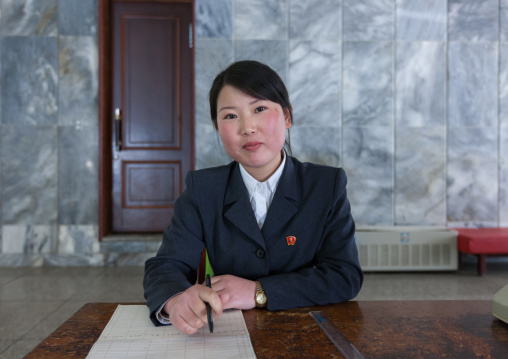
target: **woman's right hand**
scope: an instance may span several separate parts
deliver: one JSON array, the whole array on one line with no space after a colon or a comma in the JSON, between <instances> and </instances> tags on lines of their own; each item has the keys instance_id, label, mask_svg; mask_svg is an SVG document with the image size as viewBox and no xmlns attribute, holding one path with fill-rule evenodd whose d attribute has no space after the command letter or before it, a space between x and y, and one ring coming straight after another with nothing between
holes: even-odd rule
<instances>
[{"instance_id":1,"label":"woman's right hand","mask_svg":"<svg viewBox=\"0 0 508 359\"><path fill-rule=\"evenodd\" d=\"M213 311L214 317L221 317L223 309L221 299L215 290L204 285L196 284L185 291L173 297L165 304L163 309L169 316L172 325L176 326L179 330L186 334L193 334L207 322L207 315L205 302L209 303Z\"/></svg>"}]
</instances>

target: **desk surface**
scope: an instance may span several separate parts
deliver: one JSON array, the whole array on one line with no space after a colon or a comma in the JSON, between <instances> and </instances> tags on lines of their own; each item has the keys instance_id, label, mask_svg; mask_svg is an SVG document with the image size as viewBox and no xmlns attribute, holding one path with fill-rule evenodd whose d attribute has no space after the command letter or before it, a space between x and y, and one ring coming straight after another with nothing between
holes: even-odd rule
<instances>
[{"instance_id":1,"label":"desk surface","mask_svg":"<svg viewBox=\"0 0 508 359\"><path fill-rule=\"evenodd\" d=\"M357 302L353 301L339 304L274 312L258 309L244 311L244 316L256 354L259 359L279 357L294 358L342 358L341 354L307 313L312 310L322 310L366 358L437 358L506 358L508 351L508 324L496 319L491 313L491 301L373 301ZM94 343L98 338L115 310L118 303L90 303L84 306L32 351L25 358L85 358Z\"/></svg>"}]
</instances>

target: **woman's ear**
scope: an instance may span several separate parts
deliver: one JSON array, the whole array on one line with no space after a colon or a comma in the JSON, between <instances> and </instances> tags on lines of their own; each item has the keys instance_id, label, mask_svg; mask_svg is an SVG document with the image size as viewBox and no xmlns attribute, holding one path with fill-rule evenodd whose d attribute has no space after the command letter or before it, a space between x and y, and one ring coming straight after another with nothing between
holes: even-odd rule
<instances>
[{"instance_id":1,"label":"woman's ear","mask_svg":"<svg viewBox=\"0 0 508 359\"><path fill-rule=\"evenodd\" d=\"M288 129L291 127L292 123L292 119L291 115L292 109L290 112L290 109L283 109L284 116L285 120L285 128Z\"/></svg>"}]
</instances>

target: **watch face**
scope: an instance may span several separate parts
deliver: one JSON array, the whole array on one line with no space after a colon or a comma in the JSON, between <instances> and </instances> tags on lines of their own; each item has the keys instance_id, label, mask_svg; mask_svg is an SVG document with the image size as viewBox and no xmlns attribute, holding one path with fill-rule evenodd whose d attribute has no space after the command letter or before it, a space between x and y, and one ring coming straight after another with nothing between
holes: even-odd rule
<instances>
[{"instance_id":1,"label":"watch face","mask_svg":"<svg viewBox=\"0 0 508 359\"><path fill-rule=\"evenodd\" d=\"M262 293L258 293L256 296L256 302L261 305L265 304L266 302L266 296Z\"/></svg>"}]
</instances>

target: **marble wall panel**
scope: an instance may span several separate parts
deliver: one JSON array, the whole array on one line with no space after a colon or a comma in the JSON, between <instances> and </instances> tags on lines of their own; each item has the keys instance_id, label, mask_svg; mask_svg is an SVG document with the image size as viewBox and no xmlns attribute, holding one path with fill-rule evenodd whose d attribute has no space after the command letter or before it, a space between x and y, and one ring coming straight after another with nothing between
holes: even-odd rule
<instances>
[{"instance_id":1,"label":"marble wall panel","mask_svg":"<svg viewBox=\"0 0 508 359\"><path fill-rule=\"evenodd\" d=\"M2 55L0 88L2 88L2 110L2 123L7 124L53 124L57 122L58 108L58 60L57 56L58 46L56 38L18 37L6 37L1 40L1 51Z\"/></svg>"},{"instance_id":2,"label":"marble wall panel","mask_svg":"<svg viewBox=\"0 0 508 359\"><path fill-rule=\"evenodd\" d=\"M235 5L235 35L236 39L265 40L287 40L288 25L287 6L288 0L281 0L277 1L269 0L236 0Z\"/></svg>"},{"instance_id":3,"label":"marble wall panel","mask_svg":"<svg viewBox=\"0 0 508 359\"><path fill-rule=\"evenodd\" d=\"M2 199L3 203L2 214L4 224L53 224L57 222L58 211L57 196L58 192L57 169L58 158L57 153L57 129L53 126L3 126L1 146L2 156Z\"/></svg>"},{"instance_id":4,"label":"marble wall panel","mask_svg":"<svg viewBox=\"0 0 508 359\"><path fill-rule=\"evenodd\" d=\"M391 127L378 126L374 127L343 127L343 156L342 165L348 176L348 196L351 203L353 216L358 225L393 225L394 221L393 214L393 135Z\"/></svg>"},{"instance_id":5,"label":"marble wall panel","mask_svg":"<svg viewBox=\"0 0 508 359\"><path fill-rule=\"evenodd\" d=\"M72 0L58 0L58 9L59 15L58 19L59 23L59 36L97 36L98 6L98 0L92 0L80 1Z\"/></svg>"},{"instance_id":6,"label":"marble wall panel","mask_svg":"<svg viewBox=\"0 0 508 359\"><path fill-rule=\"evenodd\" d=\"M498 220L498 136L496 128L449 128L447 181L448 193L448 221L455 222L494 222Z\"/></svg>"},{"instance_id":7,"label":"marble wall panel","mask_svg":"<svg viewBox=\"0 0 508 359\"><path fill-rule=\"evenodd\" d=\"M253 60L261 62L269 66L276 71L285 83L287 82L286 68L287 66L287 41L277 40L237 40L235 43L235 61L246 60Z\"/></svg>"},{"instance_id":8,"label":"marble wall panel","mask_svg":"<svg viewBox=\"0 0 508 359\"><path fill-rule=\"evenodd\" d=\"M500 201L499 208L499 222L500 226L504 227L508 227L508 126L500 128L499 140L500 138L500 157L499 161L500 165L499 188L500 192L499 197Z\"/></svg>"},{"instance_id":9,"label":"marble wall panel","mask_svg":"<svg viewBox=\"0 0 508 359\"><path fill-rule=\"evenodd\" d=\"M195 24L196 28L195 37L214 38L231 38L233 35L233 4L234 0L196 0L195 5Z\"/></svg>"},{"instance_id":10,"label":"marble wall panel","mask_svg":"<svg viewBox=\"0 0 508 359\"><path fill-rule=\"evenodd\" d=\"M75 254L79 253L86 254L100 253L100 245L98 241L98 227L94 225L59 225L58 248L58 253L63 254Z\"/></svg>"},{"instance_id":11,"label":"marble wall panel","mask_svg":"<svg viewBox=\"0 0 508 359\"><path fill-rule=\"evenodd\" d=\"M498 122L498 45L493 43L449 43L448 58L449 80L448 119L450 127L468 126L473 127L496 127Z\"/></svg>"},{"instance_id":12,"label":"marble wall panel","mask_svg":"<svg viewBox=\"0 0 508 359\"><path fill-rule=\"evenodd\" d=\"M394 95L394 42L343 42L343 48L344 63L343 70L343 106L344 126L390 126L393 121Z\"/></svg>"},{"instance_id":13,"label":"marble wall panel","mask_svg":"<svg viewBox=\"0 0 508 359\"><path fill-rule=\"evenodd\" d=\"M501 127L508 127L508 43L500 43L499 46L500 55L499 68L499 122Z\"/></svg>"},{"instance_id":14,"label":"marble wall panel","mask_svg":"<svg viewBox=\"0 0 508 359\"><path fill-rule=\"evenodd\" d=\"M446 44L442 42L398 42L396 64L397 73L396 102L396 116L397 126L421 127L426 126L444 126L446 119Z\"/></svg>"},{"instance_id":15,"label":"marble wall panel","mask_svg":"<svg viewBox=\"0 0 508 359\"><path fill-rule=\"evenodd\" d=\"M480 41L482 42L489 41L493 42L498 41L499 27L499 0L484 0L480 1L474 0L448 0L448 36L449 41Z\"/></svg>"},{"instance_id":16,"label":"marble wall panel","mask_svg":"<svg viewBox=\"0 0 508 359\"><path fill-rule=\"evenodd\" d=\"M446 41L447 33L447 0L428 0L424 1L418 0L396 0L396 26L397 32L396 36L397 40L408 41L438 41L442 42Z\"/></svg>"},{"instance_id":17,"label":"marble wall panel","mask_svg":"<svg viewBox=\"0 0 508 359\"><path fill-rule=\"evenodd\" d=\"M97 211L98 205L98 128L95 126L86 126L78 129L68 126L61 126L59 130L58 146L59 156L58 171L59 193L58 203L59 219L59 224L89 225L98 223Z\"/></svg>"},{"instance_id":18,"label":"marble wall panel","mask_svg":"<svg viewBox=\"0 0 508 359\"><path fill-rule=\"evenodd\" d=\"M293 156L302 162L308 162L322 164L337 167L341 166L341 128L320 126L308 126L304 124L297 124L291 127L290 132L290 139Z\"/></svg>"},{"instance_id":19,"label":"marble wall panel","mask_svg":"<svg viewBox=\"0 0 508 359\"><path fill-rule=\"evenodd\" d=\"M397 129L396 138L395 187L395 225L446 225L446 192L445 169L446 150L445 146L446 140L445 126L440 127L420 128L401 127Z\"/></svg>"},{"instance_id":20,"label":"marble wall panel","mask_svg":"<svg viewBox=\"0 0 508 359\"><path fill-rule=\"evenodd\" d=\"M395 0L344 0L343 11L343 41L390 41L394 39L394 18Z\"/></svg>"},{"instance_id":21,"label":"marble wall panel","mask_svg":"<svg viewBox=\"0 0 508 359\"><path fill-rule=\"evenodd\" d=\"M224 149L218 133L210 122L206 124L196 124L196 169L200 169L205 168L227 164L232 160Z\"/></svg>"},{"instance_id":22,"label":"marble wall panel","mask_svg":"<svg viewBox=\"0 0 508 359\"><path fill-rule=\"evenodd\" d=\"M341 41L319 41L315 42L294 40L290 41L289 78L289 84L288 89L293 109L294 122L306 126L314 126L337 127L341 126Z\"/></svg>"},{"instance_id":23,"label":"marble wall panel","mask_svg":"<svg viewBox=\"0 0 508 359\"><path fill-rule=\"evenodd\" d=\"M508 42L508 0L500 0L500 12L499 16L500 20L499 22L500 30L500 41L503 42Z\"/></svg>"},{"instance_id":24,"label":"marble wall panel","mask_svg":"<svg viewBox=\"0 0 508 359\"><path fill-rule=\"evenodd\" d=\"M97 126L98 122L98 78L96 75L98 72L98 55L96 38L91 37L71 37L60 37L59 40L59 111L58 116L60 125L73 125L77 127L86 126Z\"/></svg>"},{"instance_id":25,"label":"marble wall panel","mask_svg":"<svg viewBox=\"0 0 508 359\"><path fill-rule=\"evenodd\" d=\"M289 12L289 35L291 39L314 40L320 39L333 40L341 40L342 24L342 0L335 0L321 1L318 7L314 0L291 0Z\"/></svg>"},{"instance_id":26,"label":"marble wall panel","mask_svg":"<svg viewBox=\"0 0 508 359\"><path fill-rule=\"evenodd\" d=\"M209 102L208 97L210 88L216 75L227 67L234 59L234 49L232 40L226 39L212 39L196 38L195 55L195 97L196 105L195 113L196 115L195 120L196 124L208 124L211 120ZM196 131L196 145L201 139L200 134Z\"/></svg>"},{"instance_id":27,"label":"marble wall panel","mask_svg":"<svg viewBox=\"0 0 508 359\"><path fill-rule=\"evenodd\" d=\"M2 0L0 9L2 14L1 29L2 36L58 36L58 0Z\"/></svg>"},{"instance_id":28,"label":"marble wall panel","mask_svg":"<svg viewBox=\"0 0 508 359\"><path fill-rule=\"evenodd\" d=\"M228 39L215 39L196 38L195 57L195 98L196 104L195 115L195 129L196 169L199 169L224 164L229 162L230 158L223 148L217 133L212 124L208 96L211 85L217 74L228 66L234 59L233 53L234 51L233 41Z\"/></svg>"},{"instance_id":29,"label":"marble wall panel","mask_svg":"<svg viewBox=\"0 0 508 359\"><path fill-rule=\"evenodd\" d=\"M52 253L56 252L57 244L57 227L53 225L4 225L2 229L2 253L22 253L26 254L43 253Z\"/></svg>"}]
</instances>

